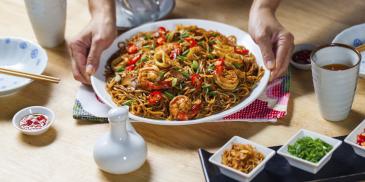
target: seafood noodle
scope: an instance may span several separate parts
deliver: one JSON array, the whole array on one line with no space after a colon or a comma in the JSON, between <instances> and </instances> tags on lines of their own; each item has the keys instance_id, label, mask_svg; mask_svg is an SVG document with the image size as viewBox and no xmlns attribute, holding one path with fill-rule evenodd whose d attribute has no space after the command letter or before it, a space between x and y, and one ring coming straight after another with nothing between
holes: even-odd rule
<instances>
[{"instance_id":1,"label":"seafood noodle","mask_svg":"<svg viewBox=\"0 0 365 182\"><path fill-rule=\"evenodd\" d=\"M120 50L111 57L106 67L106 88L116 105L129 105L132 114L139 116L156 119L179 120L187 120L205 117L228 109L239 103L249 95L251 90L255 87L263 75L264 71L256 62L254 55L244 47L236 44L236 38L232 36L225 36L218 32L205 30L196 26L185 26L179 25L172 31L160 26L155 32L140 32L127 41L118 44Z\"/></svg>"}]
</instances>

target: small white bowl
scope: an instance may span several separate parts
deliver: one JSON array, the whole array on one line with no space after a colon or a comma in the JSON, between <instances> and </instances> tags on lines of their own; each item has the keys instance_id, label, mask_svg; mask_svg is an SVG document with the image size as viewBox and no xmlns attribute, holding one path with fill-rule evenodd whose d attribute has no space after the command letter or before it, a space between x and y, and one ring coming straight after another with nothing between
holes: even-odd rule
<instances>
[{"instance_id":1,"label":"small white bowl","mask_svg":"<svg viewBox=\"0 0 365 182\"><path fill-rule=\"evenodd\" d=\"M37 44L27 40L21 38L7 37L0 37L0 68L6 68L11 69L19 71L23 71L35 74L42 74L45 69L47 65L48 59L47 55L44 49ZM13 76L8 75L4 74L0 74L0 96L8 95L13 93L32 82L31 79Z\"/></svg>"},{"instance_id":2,"label":"small white bowl","mask_svg":"<svg viewBox=\"0 0 365 182\"><path fill-rule=\"evenodd\" d=\"M296 52L304 50L309 50L313 51L316 47L315 45L311 44L298 44L297 46L296 44L292 55L290 60L290 64L296 68L298 69L305 70L310 70L311 68L311 62L307 63L309 64L304 64L296 63L292 58L292 57Z\"/></svg>"},{"instance_id":3,"label":"small white bowl","mask_svg":"<svg viewBox=\"0 0 365 182\"><path fill-rule=\"evenodd\" d=\"M351 145L353 149L356 154L362 157L365 157L365 147L361 147L361 146L357 144L357 135L363 132L365 128L365 120L363 120L350 134L346 137L344 141L348 144Z\"/></svg>"},{"instance_id":4,"label":"small white bowl","mask_svg":"<svg viewBox=\"0 0 365 182\"><path fill-rule=\"evenodd\" d=\"M262 145L253 142L245 139L238 136L234 136L222 147L209 158L209 161L219 167L221 173L225 175L238 181L245 182L249 182L264 169L266 163L274 156L275 152L275 151ZM249 144L255 147L257 151L261 152L265 157L264 160L249 173L247 174L240 171L224 165L221 162L221 158L225 150L227 150L231 149L233 143L245 144Z\"/></svg>"},{"instance_id":5,"label":"small white bowl","mask_svg":"<svg viewBox=\"0 0 365 182\"><path fill-rule=\"evenodd\" d=\"M316 174L331 158L334 151L341 145L342 141L333 138L317 133L303 129L302 129L290 139L289 142L282 146L277 152L280 156L281 155L286 158L290 165L311 173ZM293 144L299 139L306 136L308 136L313 138L314 139L318 138L325 142L329 144L333 147L332 150L327 153L321 160L316 163L311 162L300 158L290 154L288 151L288 145L292 145Z\"/></svg>"},{"instance_id":6,"label":"small white bowl","mask_svg":"<svg viewBox=\"0 0 365 182\"><path fill-rule=\"evenodd\" d=\"M32 106L23 109L17 112L14 116L12 120L13 126L21 132L28 135L39 135L45 133L50 127L53 123L55 118L55 115L53 111L45 107L39 106ZM47 125L40 129L36 130L25 130L20 128L20 121L26 116L33 114L43 114L47 116L48 118Z\"/></svg>"}]
</instances>

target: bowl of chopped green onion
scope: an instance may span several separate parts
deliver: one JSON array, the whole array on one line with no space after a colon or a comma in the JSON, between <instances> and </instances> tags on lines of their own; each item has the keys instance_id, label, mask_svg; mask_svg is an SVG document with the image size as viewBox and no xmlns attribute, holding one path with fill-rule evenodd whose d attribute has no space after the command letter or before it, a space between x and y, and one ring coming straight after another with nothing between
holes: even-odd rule
<instances>
[{"instance_id":1,"label":"bowl of chopped green onion","mask_svg":"<svg viewBox=\"0 0 365 182\"><path fill-rule=\"evenodd\" d=\"M333 152L341 145L342 141L333 138L317 133L303 129L302 129L290 139L288 143L284 145L276 152L286 158L290 165L314 174L318 172L331 158Z\"/></svg>"}]
</instances>

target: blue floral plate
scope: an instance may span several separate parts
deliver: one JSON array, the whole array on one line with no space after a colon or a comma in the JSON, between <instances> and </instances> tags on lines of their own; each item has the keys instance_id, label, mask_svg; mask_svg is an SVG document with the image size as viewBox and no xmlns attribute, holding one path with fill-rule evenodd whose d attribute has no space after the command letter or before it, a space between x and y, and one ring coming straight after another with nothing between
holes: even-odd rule
<instances>
[{"instance_id":1,"label":"blue floral plate","mask_svg":"<svg viewBox=\"0 0 365 182\"><path fill-rule=\"evenodd\" d=\"M45 69L47 65L48 59L47 55L44 49L37 44L27 40L20 38L9 37L0 38L0 67L5 68L37 74L42 74ZM32 80L24 78L2 74L0 74L0 96L7 95L13 93L30 83Z\"/></svg>"},{"instance_id":2,"label":"blue floral plate","mask_svg":"<svg viewBox=\"0 0 365 182\"><path fill-rule=\"evenodd\" d=\"M357 47L363 44L365 44L365 24L360 24L348 28L339 33L333 40L332 43L339 43L346 44L353 47ZM362 53L361 51L362 59L360 65L360 70L359 74L361 78L362 77L365 78L365 51L363 51Z\"/></svg>"}]
</instances>

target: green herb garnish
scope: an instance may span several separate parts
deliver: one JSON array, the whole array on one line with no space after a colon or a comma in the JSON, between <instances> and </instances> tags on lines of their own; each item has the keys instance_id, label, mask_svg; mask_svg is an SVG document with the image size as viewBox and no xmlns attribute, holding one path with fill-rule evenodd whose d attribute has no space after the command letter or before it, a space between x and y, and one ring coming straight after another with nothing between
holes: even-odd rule
<instances>
[{"instance_id":1,"label":"green herb garnish","mask_svg":"<svg viewBox=\"0 0 365 182\"><path fill-rule=\"evenodd\" d=\"M187 58L184 56L178 55L180 56L175 57L178 59L182 61L186 60Z\"/></svg>"},{"instance_id":2,"label":"green herb garnish","mask_svg":"<svg viewBox=\"0 0 365 182\"><path fill-rule=\"evenodd\" d=\"M189 37L190 36L189 32L185 31L180 35L181 40L183 38Z\"/></svg>"},{"instance_id":3,"label":"green herb garnish","mask_svg":"<svg viewBox=\"0 0 365 182\"><path fill-rule=\"evenodd\" d=\"M173 78L171 84L172 82L172 87L175 87L177 83L177 78Z\"/></svg>"},{"instance_id":4,"label":"green herb garnish","mask_svg":"<svg viewBox=\"0 0 365 182\"><path fill-rule=\"evenodd\" d=\"M242 64L240 63L231 63L233 64L235 68L241 68L242 66Z\"/></svg>"},{"instance_id":5,"label":"green herb garnish","mask_svg":"<svg viewBox=\"0 0 365 182\"><path fill-rule=\"evenodd\" d=\"M215 59L215 55L211 54L210 53L207 57L209 58L207 59Z\"/></svg>"},{"instance_id":6,"label":"green herb garnish","mask_svg":"<svg viewBox=\"0 0 365 182\"><path fill-rule=\"evenodd\" d=\"M170 99L173 99L175 96L171 93L168 91L164 91L164 95Z\"/></svg>"},{"instance_id":7,"label":"green herb garnish","mask_svg":"<svg viewBox=\"0 0 365 182\"><path fill-rule=\"evenodd\" d=\"M198 62L195 60L194 59L191 65L191 68L196 71L197 71L197 70L199 66Z\"/></svg>"},{"instance_id":8,"label":"green herb garnish","mask_svg":"<svg viewBox=\"0 0 365 182\"><path fill-rule=\"evenodd\" d=\"M125 101L122 105L126 105L131 106L131 105L133 101L134 100L129 100Z\"/></svg>"},{"instance_id":9,"label":"green herb garnish","mask_svg":"<svg viewBox=\"0 0 365 182\"><path fill-rule=\"evenodd\" d=\"M121 67L116 70L118 72L123 72L125 69L125 67Z\"/></svg>"},{"instance_id":10,"label":"green herb garnish","mask_svg":"<svg viewBox=\"0 0 365 182\"><path fill-rule=\"evenodd\" d=\"M208 91L208 96L216 96L217 94L217 92L215 91L210 91L209 93Z\"/></svg>"},{"instance_id":11,"label":"green herb garnish","mask_svg":"<svg viewBox=\"0 0 365 182\"><path fill-rule=\"evenodd\" d=\"M172 31L170 32L166 35L166 38L167 42L171 42L174 37L174 32Z\"/></svg>"},{"instance_id":12,"label":"green herb garnish","mask_svg":"<svg viewBox=\"0 0 365 182\"><path fill-rule=\"evenodd\" d=\"M298 140L293 144L292 145L288 145L288 151L290 154L305 160L316 163L320 161L333 147L329 144L326 143L320 139L314 139L310 137L303 137Z\"/></svg>"},{"instance_id":13,"label":"green herb garnish","mask_svg":"<svg viewBox=\"0 0 365 182\"><path fill-rule=\"evenodd\" d=\"M189 78L190 75L189 75L188 71L183 71L182 74L185 78Z\"/></svg>"},{"instance_id":14,"label":"green herb garnish","mask_svg":"<svg viewBox=\"0 0 365 182\"><path fill-rule=\"evenodd\" d=\"M141 58L141 60L142 62L146 62L148 60L147 56L145 56Z\"/></svg>"},{"instance_id":15,"label":"green herb garnish","mask_svg":"<svg viewBox=\"0 0 365 182\"><path fill-rule=\"evenodd\" d=\"M214 64L210 64L207 69L208 72L210 72L214 71L215 67L215 65Z\"/></svg>"},{"instance_id":16,"label":"green herb garnish","mask_svg":"<svg viewBox=\"0 0 365 182\"><path fill-rule=\"evenodd\" d=\"M150 34L145 34L144 37L145 40L148 40L152 38Z\"/></svg>"},{"instance_id":17,"label":"green herb garnish","mask_svg":"<svg viewBox=\"0 0 365 182\"><path fill-rule=\"evenodd\" d=\"M159 77L162 79L164 76L166 72L164 71L160 71L159 73Z\"/></svg>"},{"instance_id":18,"label":"green herb garnish","mask_svg":"<svg viewBox=\"0 0 365 182\"><path fill-rule=\"evenodd\" d=\"M185 50L182 54L182 56L186 56L190 51L190 49Z\"/></svg>"}]
</instances>

